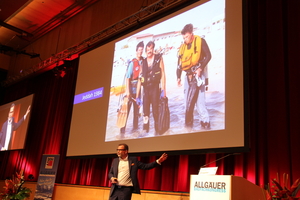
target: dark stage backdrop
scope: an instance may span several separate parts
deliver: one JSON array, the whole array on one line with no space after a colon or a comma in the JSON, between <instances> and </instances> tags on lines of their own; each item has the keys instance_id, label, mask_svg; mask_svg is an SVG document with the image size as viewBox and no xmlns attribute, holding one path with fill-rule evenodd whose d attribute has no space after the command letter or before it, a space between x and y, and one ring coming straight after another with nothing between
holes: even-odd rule
<instances>
[{"instance_id":1,"label":"dark stage backdrop","mask_svg":"<svg viewBox=\"0 0 300 200\"><path fill-rule=\"evenodd\" d=\"M278 174L288 173L293 181L300 177L300 150L299 146L300 138L300 96L299 81L300 69L299 64L300 28L299 24L300 18L300 0L248 0L248 22L247 33L249 37L248 55L249 75L247 75L249 82L249 89L250 148L250 152L228 157L209 166L219 166L218 174L241 176L258 185L265 185ZM24 150L0 152L0 178L4 179L20 169L25 169L25 176L32 174L37 177L42 154L61 154L57 179L58 183L100 186L109 186L107 175L112 158L65 159L68 138L78 60L74 60L64 78L58 78L50 71L36 77L21 82L1 91L2 104L35 92L27 139ZM139 170L141 189L189 192L189 178L191 174L197 174L200 166L226 155L221 153L213 154L189 155L172 155L161 167L148 171ZM140 160L146 162L154 161L156 156L141 156Z\"/></svg>"}]
</instances>

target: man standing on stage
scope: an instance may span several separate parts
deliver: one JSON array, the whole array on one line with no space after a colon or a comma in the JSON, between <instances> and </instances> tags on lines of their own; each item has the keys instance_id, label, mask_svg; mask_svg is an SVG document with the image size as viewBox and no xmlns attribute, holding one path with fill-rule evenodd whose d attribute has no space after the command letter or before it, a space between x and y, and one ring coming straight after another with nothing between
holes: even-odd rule
<instances>
[{"instance_id":1,"label":"man standing on stage","mask_svg":"<svg viewBox=\"0 0 300 200\"><path fill-rule=\"evenodd\" d=\"M153 162L148 164L140 162L136 157L132 157L128 155L129 148L127 144L119 144L117 149L117 153L118 157L113 160L111 168L108 175L109 178L112 183L109 200L130 200L133 193L141 194L140 190L137 174L138 169L148 170L156 167L166 160L168 155L165 152L160 158Z\"/></svg>"},{"instance_id":2,"label":"man standing on stage","mask_svg":"<svg viewBox=\"0 0 300 200\"><path fill-rule=\"evenodd\" d=\"M210 50L205 40L205 39L193 34L193 24L186 24L181 32L184 42L180 47L178 58L177 78L177 82L178 86L181 86L181 76L182 70L186 72L184 87L184 92L186 105L185 120L185 125L190 128L193 127L193 122L194 118L193 115L195 103L200 119L200 124L202 128L209 129L210 125L209 114L206 107L205 96L205 80L204 71L207 65L211 58Z\"/></svg>"},{"instance_id":3,"label":"man standing on stage","mask_svg":"<svg viewBox=\"0 0 300 200\"><path fill-rule=\"evenodd\" d=\"M149 132L149 128L150 124L149 122L150 112L150 105L152 105L152 112L154 120L155 134L159 133L158 128L158 115L159 103L160 97L165 98L166 96L166 79L162 54L154 54L155 42L151 41L146 44L146 52L147 58L144 60L142 68L138 85L138 89L142 84L143 88L143 110L144 114L143 121L144 122L143 127L143 131L147 133Z\"/></svg>"}]
</instances>

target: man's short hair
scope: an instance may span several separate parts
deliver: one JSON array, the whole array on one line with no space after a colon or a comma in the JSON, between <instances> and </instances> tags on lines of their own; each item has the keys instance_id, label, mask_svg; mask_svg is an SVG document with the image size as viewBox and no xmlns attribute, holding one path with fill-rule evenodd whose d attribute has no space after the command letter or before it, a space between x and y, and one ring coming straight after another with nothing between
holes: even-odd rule
<instances>
[{"instance_id":1,"label":"man's short hair","mask_svg":"<svg viewBox=\"0 0 300 200\"><path fill-rule=\"evenodd\" d=\"M193 33L193 25L191 24L186 24L182 30L181 33L183 35L187 33Z\"/></svg>"},{"instance_id":2,"label":"man's short hair","mask_svg":"<svg viewBox=\"0 0 300 200\"><path fill-rule=\"evenodd\" d=\"M124 149L128 151L129 149L128 145L124 143L122 143L117 146L124 146Z\"/></svg>"},{"instance_id":3,"label":"man's short hair","mask_svg":"<svg viewBox=\"0 0 300 200\"><path fill-rule=\"evenodd\" d=\"M10 107L11 109L11 107L15 107L15 104L13 102Z\"/></svg>"},{"instance_id":4,"label":"man's short hair","mask_svg":"<svg viewBox=\"0 0 300 200\"><path fill-rule=\"evenodd\" d=\"M155 43L153 41L149 41L146 46L147 47L153 46L153 50L155 47ZM146 49L145 50L146 52Z\"/></svg>"},{"instance_id":5,"label":"man's short hair","mask_svg":"<svg viewBox=\"0 0 300 200\"><path fill-rule=\"evenodd\" d=\"M139 47L144 48L144 44L143 41L142 41L138 43L136 47L136 51L137 51Z\"/></svg>"}]
</instances>

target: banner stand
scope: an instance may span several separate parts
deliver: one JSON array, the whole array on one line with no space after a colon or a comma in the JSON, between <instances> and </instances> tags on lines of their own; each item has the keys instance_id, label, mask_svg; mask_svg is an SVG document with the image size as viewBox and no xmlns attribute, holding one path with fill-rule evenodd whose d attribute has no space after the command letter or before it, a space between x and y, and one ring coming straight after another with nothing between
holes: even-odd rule
<instances>
[{"instance_id":1,"label":"banner stand","mask_svg":"<svg viewBox=\"0 0 300 200\"><path fill-rule=\"evenodd\" d=\"M41 161L40 170L35 193L34 200L51 200L52 198L55 181L59 162L59 159L60 155L54 155L44 154Z\"/></svg>"}]
</instances>

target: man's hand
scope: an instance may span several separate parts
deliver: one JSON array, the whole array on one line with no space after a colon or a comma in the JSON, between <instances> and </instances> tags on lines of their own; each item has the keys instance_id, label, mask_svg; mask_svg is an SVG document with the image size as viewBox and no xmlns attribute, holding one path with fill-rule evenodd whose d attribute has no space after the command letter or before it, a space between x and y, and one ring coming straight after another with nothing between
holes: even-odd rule
<instances>
[{"instance_id":1,"label":"man's hand","mask_svg":"<svg viewBox=\"0 0 300 200\"><path fill-rule=\"evenodd\" d=\"M160 163L164 162L167 158L169 156L165 153L163 153L159 159L157 161Z\"/></svg>"},{"instance_id":2,"label":"man's hand","mask_svg":"<svg viewBox=\"0 0 300 200\"><path fill-rule=\"evenodd\" d=\"M112 184L113 183L118 183L118 182L117 178L113 177L111 179Z\"/></svg>"},{"instance_id":3,"label":"man's hand","mask_svg":"<svg viewBox=\"0 0 300 200\"><path fill-rule=\"evenodd\" d=\"M177 82L178 87L181 87L182 86L181 81L180 77L179 79L178 77Z\"/></svg>"},{"instance_id":4,"label":"man's hand","mask_svg":"<svg viewBox=\"0 0 300 200\"><path fill-rule=\"evenodd\" d=\"M136 98L135 100L137 105L140 106L142 106L142 100L140 98Z\"/></svg>"},{"instance_id":5,"label":"man's hand","mask_svg":"<svg viewBox=\"0 0 300 200\"><path fill-rule=\"evenodd\" d=\"M195 72L199 78L201 75L202 69L199 67ZM201 66L200 63L199 65Z\"/></svg>"},{"instance_id":6,"label":"man's hand","mask_svg":"<svg viewBox=\"0 0 300 200\"><path fill-rule=\"evenodd\" d=\"M165 92L163 91L165 90L162 90L160 96L160 98L165 98L166 96Z\"/></svg>"},{"instance_id":7,"label":"man's hand","mask_svg":"<svg viewBox=\"0 0 300 200\"><path fill-rule=\"evenodd\" d=\"M29 105L27 110L25 114L25 118L26 118L30 111L31 105Z\"/></svg>"}]
</instances>

